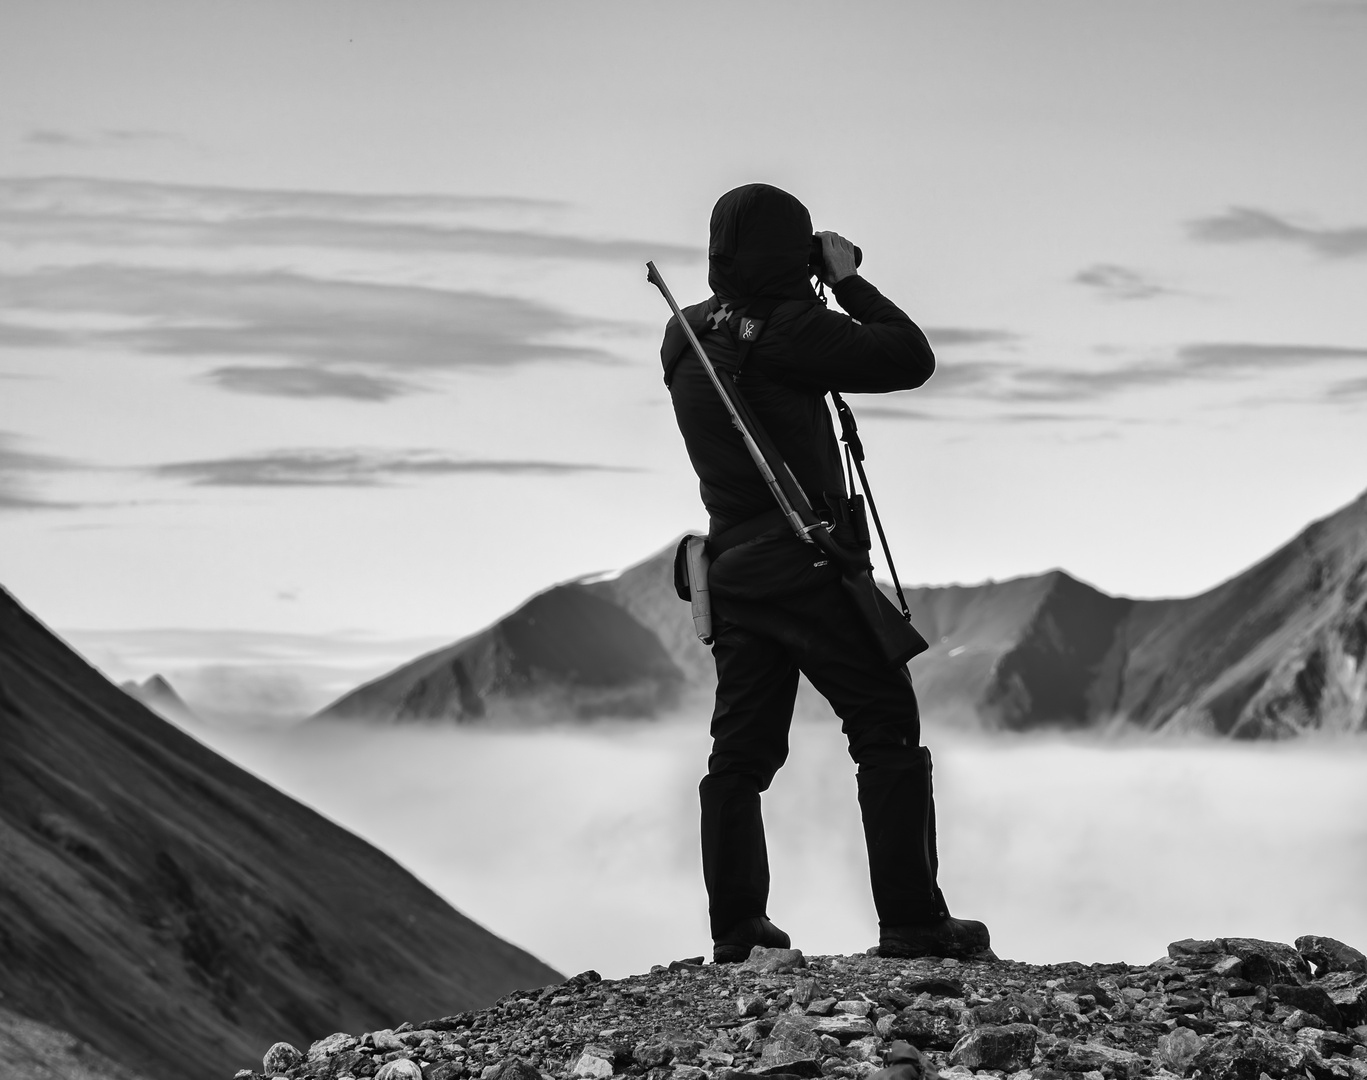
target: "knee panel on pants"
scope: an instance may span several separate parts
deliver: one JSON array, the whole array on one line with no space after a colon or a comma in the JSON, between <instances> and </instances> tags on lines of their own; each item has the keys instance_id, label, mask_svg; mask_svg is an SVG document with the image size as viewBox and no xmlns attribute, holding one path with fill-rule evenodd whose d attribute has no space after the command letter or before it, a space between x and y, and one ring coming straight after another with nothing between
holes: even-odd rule
<instances>
[{"instance_id":1,"label":"knee panel on pants","mask_svg":"<svg viewBox=\"0 0 1367 1080\"><path fill-rule=\"evenodd\" d=\"M905 769L922 767L929 754L927 749L918 745L915 729L903 724L888 723L879 725L853 735L850 740L849 752L861 772L882 769Z\"/></svg>"}]
</instances>

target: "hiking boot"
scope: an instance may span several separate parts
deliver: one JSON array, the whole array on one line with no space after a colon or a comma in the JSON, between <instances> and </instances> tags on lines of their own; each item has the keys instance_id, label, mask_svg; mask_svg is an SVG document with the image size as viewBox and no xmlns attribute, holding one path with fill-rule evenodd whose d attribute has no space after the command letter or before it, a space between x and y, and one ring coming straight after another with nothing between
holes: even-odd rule
<instances>
[{"instance_id":1,"label":"hiking boot","mask_svg":"<svg viewBox=\"0 0 1367 1080\"><path fill-rule=\"evenodd\" d=\"M987 927L979 921L947 917L935 921L891 927L881 930L877 956L888 958L917 958L929 956L965 960L990 949L990 935Z\"/></svg>"},{"instance_id":2,"label":"hiking boot","mask_svg":"<svg viewBox=\"0 0 1367 1080\"><path fill-rule=\"evenodd\" d=\"M735 924L724 934L714 939L713 963L737 963L746 960L755 946L786 949L791 947L789 935L777 927L765 917L751 917Z\"/></svg>"}]
</instances>

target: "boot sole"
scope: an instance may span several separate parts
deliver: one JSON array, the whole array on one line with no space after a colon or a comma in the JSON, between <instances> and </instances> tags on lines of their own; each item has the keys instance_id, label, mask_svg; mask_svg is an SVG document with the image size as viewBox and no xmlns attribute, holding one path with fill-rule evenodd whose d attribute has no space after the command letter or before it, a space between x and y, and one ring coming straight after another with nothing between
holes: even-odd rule
<instances>
[{"instance_id":1,"label":"boot sole","mask_svg":"<svg viewBox=\"0 0 1367 1080\"><path fill-rule=\"evenodd\" d=\"M748 959L754 945L715 945L713 953L713 962L717 964L726 964L741 963Z\"/></svg>"},{"instance_id":2,"label":"boot sole","mask_svg":"<svg viewBox=\"0 0 1367 1080\"><path fill-rule=\"evenodd\" d=\"M918 959L930 957L943 959L970 960L995 960L999 959L989 945L976 948L947 948L943 946L919 948L905 945L880 945L876 947L875 954L881 958Z\"/></svg>"}]
</instances>

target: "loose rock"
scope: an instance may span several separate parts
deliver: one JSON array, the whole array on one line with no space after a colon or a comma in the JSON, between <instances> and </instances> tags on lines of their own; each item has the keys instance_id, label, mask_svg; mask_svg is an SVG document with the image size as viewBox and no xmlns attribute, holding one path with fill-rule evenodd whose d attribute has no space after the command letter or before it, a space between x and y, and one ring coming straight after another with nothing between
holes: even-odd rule
<instances>
[{"instance_id":1,"label":"loose rock","mask_svg":"<svg viewBox=\"0 0 1367 1080\"><path fill-rule=\"evenodd\" d=\"M1201 1050L1202 1044L1201 1038L1194 1032L1183 1027L1160 1037L1157 1043L1158 1056L1163 1065L1180 1076Z\"/></svg>"},{"instance_id":2,"label":"loose rock","mask_svg":"<svg viewBox=\"0 0 1367 1080\"><path fill-rule=\"evenodd\" d=\"M872 1034L874 1030L872 1023L865 1018L846 1014L838 1014L828 1017L817 1018L814 1022L814 1030L819 1034L830 1035L842 1041Z\"/></svg>"},{"instance_id":3,"label":"loose rock","mask_svg":"<svg viewBox=\"0 0 1367 1080\"><path fill-rule=\"evenodd\" d=\"M1317 976L1333 972L1348 972L1367 973L1367 955L1335 939L1316 935L1305 935L1296 939L1296 949L1315 967Z\"/></svg>"},{"instance_id":4,"label":"loose rock","mask_svg":"<svg viewBox=\"0 0 1367 1080\"><path fill-rule=\"evenodd\" d=\"M1033 1057L1039 1032L1032 1024L1019 1023L1010 1025L980 1027L966 1035L954 1046L949 1059L952 1065L962 1065L975 1071L983 1069L1014 1071L1027 1068Z\"/></svg>"},{"instance_id":5,"label":"loose rock","mask_svg":"<svg viewBox=\"0 0 1367 1080\"><path fill-rule=\"evenodd\" d=\"M801 950L793 949L772 949L755 946L750 955L740 966L741 970L765 974L787 974L807 965Z\"/></svg>"},{"instance_id":6,"label":"loose rock","mask_svg":"<svg viewBox=\"0 0 1367 1080\"><path fill-rule=\"evenodd\" d=\"M1292 983L1278 983L1271 987L1272 996L1295 1009L1314 1015L1318 1022L1308 1023L1304 1022L1296 1026L1330 1027L1340 1031L1345 1029L1344 1021L1335 1003L1324 989L1314 986L1303 986Z\"/></svg>"},{"instance_id":7,"label":"loose rock","mask_svg":"<svg viewBox=\"0 0 1367 1080\"><path fill-rule=\"evenodd\" d=\"M820 1062L822 1046L809 1021L795 1016L783 1016L776 1021L768 1039L765 1043L755 1072L767 1075L788 1074L805 1077L815 1077L822 1074Z\"/></svg>"},{"instance_id":8,"label":"loose rock","mask_svg":"<svg viewBox=\"0 0 1367 1080\"><path fill-rule=\"evenodd\" d=\"M587 1047L579 1057L573 1069L573 1076L593 1080L609 1077L614 1074L613 1056L611 1052L598 1047Z\"/></svg>"},{"instance_id":9,"label":"loose rock","mask_svg":"<svg viewBox=\"0 0 1367 1080\"><path fill-rule=\"evenodd\" d=\"M375 1074L375 1080L423 1080L423 1074L421 1068L412 1060L405 1058L398 1058L385 1063Z\"/></svg>"},{"instance_id":10,"label":"loose rock","mask_svg":"<svg viewBox=\"0 0 1367 1080\"><path fill-rule=\"evenodd\" d=\"M345 1033L338 1032L315 1041L310 1047L307 1054L309 1060L324 1058L343 1051L351 1050L359 1044L359 1040Z\"/></svg>"},{"instance_id":11,"label":"loose rock","mask_svg":"<svg viewBox=\"0 0 1367 1080\"><path fill-rule=\"evenodd\" d=\"M529 1064L519 1058L514 1057L503 1061L495 1065L484 1080L541 1080L539 1072ZM441 1066L432 1073L428 1080L444 1080L436 1075Z\"/></svg>"},{"instance_id":12,"label":"loose rock","mask_svg":"<svg viewBox=\"0 0 1367 1080\"><path fill-rule=\"evenodd\" d=\"M1307 935L1298 947L1254 939L1218 938L1177 942L1154 964L1033 965L982 958L953 964L933 958L902 960L866 956L828 957L756 956L752 965L660 964L647 973L605 982L589 972L554 986L510 994L486 1009L356 1035L324 1033L304 1054L276 1045L269 1075L296 1080L370 1080L379 1073L400 1080L482 1080L746 1080L751 1077L862 1080L1263 1080L1367 1080L1367 972L1354 970L1350 947Z\"/></svg>"},{"instance_id":13,"label":"loose rock","mask_svg":"<svg viewBox=\"0 0 1367 1080\"><path fill-rule=\"evenodd\" d=\"M306 1060L304 1054L291 1044L284 1042L277 1042L268 1049L263 1057L263 1071L268 1077L283 1073Z\"/></svg>"}]
</instances>

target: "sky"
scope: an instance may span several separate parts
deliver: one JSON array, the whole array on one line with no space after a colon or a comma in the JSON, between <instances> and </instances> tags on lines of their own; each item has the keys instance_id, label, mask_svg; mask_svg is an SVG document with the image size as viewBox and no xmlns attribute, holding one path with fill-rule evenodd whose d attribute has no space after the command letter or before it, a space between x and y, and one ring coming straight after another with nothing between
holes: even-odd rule
<instances>
[{"instance_id":1,"label":"sky","mask_svg":"<svg viewBox=\"0 0 1367 1080\"><path fill-rule=\"evenodd\" d=\"M555 581L630 565L706 522L657 366L664 305L643 274L653 258L682 303L706 297L707 216L721 192L757 180L785 188L866 252L862 272L928 331L940 368L920 391L852 398L903 581L979 582L1061 567L1107 591L1143 597L1197 593L1240 571L1367 488L1367 3L1345 0L1262 3L582 3L6 3L0 8L0 584L117 677L279 663L287 704L314 707L353 679L480 628Z\"/></svg>"}]
</instances>

